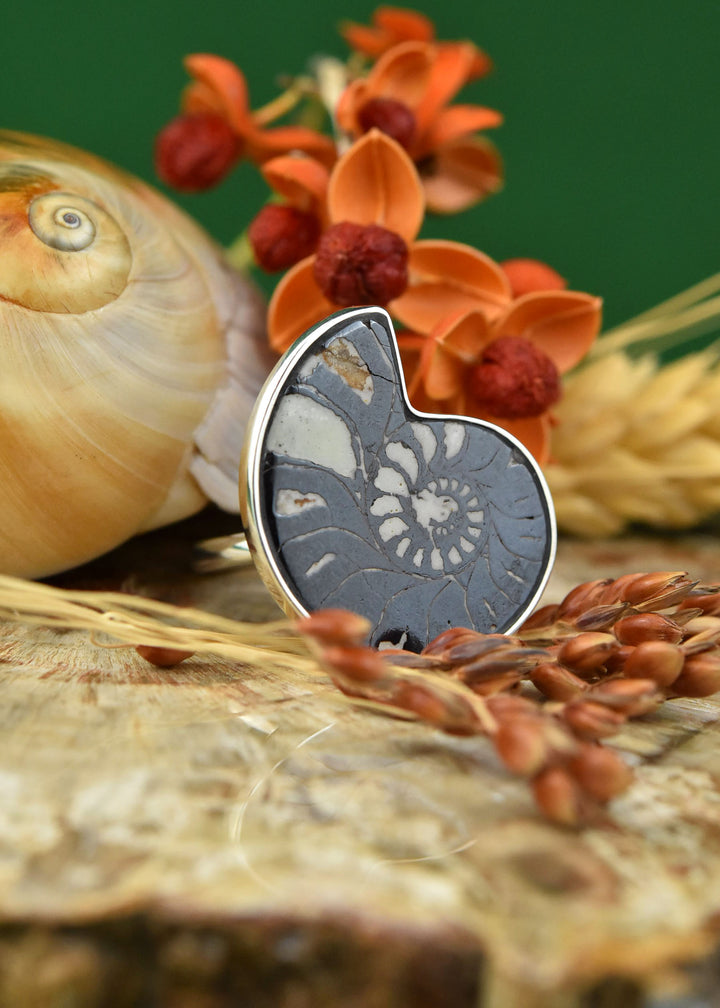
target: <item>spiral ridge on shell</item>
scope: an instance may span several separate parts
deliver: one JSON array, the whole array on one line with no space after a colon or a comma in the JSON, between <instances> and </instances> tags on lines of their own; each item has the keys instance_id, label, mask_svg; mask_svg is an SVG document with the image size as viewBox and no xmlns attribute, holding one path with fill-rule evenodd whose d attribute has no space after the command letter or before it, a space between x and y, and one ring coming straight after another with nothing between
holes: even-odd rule
<instances>
[{"instance_id":1,"label":"spiral ridge on shell","mask_svg":"<svg viewBox=\"0 0 720 1008\"><path fill-rule=\"evenodd\" d=\"M34 578L91 560L141 531L179 519L202 508L218 484L236 486L236 470L245 422L269 366L263 347L260 305L248 281L228 267L218 246L182 211L142 182L96 157L51 140L0 131L0 346L3 358L0 393L0 571ZM217 410L223 396L232 408ZM195 442L201 431L203 449Z\"/></svg>"}]
</instances>

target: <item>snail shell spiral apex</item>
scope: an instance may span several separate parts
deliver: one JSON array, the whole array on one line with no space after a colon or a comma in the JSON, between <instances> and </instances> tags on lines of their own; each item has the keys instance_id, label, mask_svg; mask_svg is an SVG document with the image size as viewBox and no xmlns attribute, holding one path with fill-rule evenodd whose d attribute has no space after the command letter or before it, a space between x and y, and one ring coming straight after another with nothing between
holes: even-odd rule
<instances>
[{"instance_id":1,"label":"snail shell spiral apex","mask_svg":"<svg viewBox=\"0 0 720 1008\"><path fill-rule=\"evenodd\" d=\"M13 206L16 202L0 191L0 210L3 220L3 241L0 247L0 297L35 311L80 313L101 307L119 296L127 285L133 260L130 244L119 223L99 205L72 193L50 192L33 197L27 205L27 227L19 230ZM13 178L0 169L0 186Z\"/></svg>"},{"instance_id":2,"label":"snail shell spiral apex","mask_svg":"<svg viewBox=\"0 0 720 1008\"><path fill-rule=\"evenodd\" d=\"M64 251L78 251L86 248L94 242L97 236L97 229L93 219L103 212L96 205L82 206L86 202L70 194L58 193L50 193L32 200L28 213L28 222L33 233L48 246ZM125 241L126 258L122 287L126 281L130 264L129 249Z\"/></svg>"},{"instance_id":3,"label":"snail shell spiral apex","mask_svg":"<svg viewBox=\"0 0 720 1008\"><path fill-rule=\"evenodd\" d=\"M200 509L209 499L236 511L237 461L247 418L270 365L263 334L263 305L249 282L225 263L221 250L190 218L152 188L98 158L62 144L27 135L0 131L0 344L3 362L0 390L0 572L29 577L45 576L92 559L140 532L180 519Z\"/></svg>"}]
</instances>

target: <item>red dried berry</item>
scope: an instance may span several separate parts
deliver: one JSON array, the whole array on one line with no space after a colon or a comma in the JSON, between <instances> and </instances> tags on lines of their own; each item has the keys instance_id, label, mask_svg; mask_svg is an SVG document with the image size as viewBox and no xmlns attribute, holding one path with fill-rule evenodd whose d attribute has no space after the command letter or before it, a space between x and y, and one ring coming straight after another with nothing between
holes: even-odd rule
<instances>
[{"instance_id":1,"label":"red dried berry","mask_svg":"<svg viewBox=\"0 0 720 1008\"><path fill-rule=\"evenodd\" d=\"M408 283L408 249L403 239L394 232L375 224L365 225L343 222L331 226L323 235L319 243L314 263L314 279L329 301L341 307L372 304L384 305L402 294Z\"/></svg>"},{"instance_id":2,"label":"red dried berry","mask_svg":"<svg viewBox=\"0 0 720 1008\"><path fill-rule=\"evenodd\" d=\"M258 265L267 272L276 272L287 269L313 252L317 245L320 234L320 223L316 216L310 213L288 205L268 204L261 209L248 227L248 236Z\"/></svg>"},{"instance_id":3,"label":"red dried berry","mask_svg":"<svg viewBox=\"0 0 720 1008\"><path fill-rule=\"evenodd\" d=\"M492 416L511 419L539 416L559 399L561 390L558 371L551 359L537 347L522 337L507 336L496 339L487 346L479 363L474 369L471 376L471 390L480 407Z\"/></svg>"},{"instance_id":4,"label":"red dried berry","mask_svg":"<svg viewBox=\"0 0 720 1008\"><path fill-rule=\"evenodd\" d=\"M408 148L412 141L416 130L416 119L414 114L407 105L395 99L378 97L371 99L361 107L358 113L358 121L364 133L375 127L393 139L404 148Z\"/></svg>"},{"instance_id":5,"label":"red dried berry","mask_svg":"<svg viewBox=\"0 0 720 1008\"><path fill-rule=\"evenodd\" d=\"M211 188L222 180L239 158L242 148L242 143L225 119L218 115L207 113L177 116L161 130L156 139L155 150L155 167L160 179L168 185L183 192L198 192Z\"/></svg>"}]
</instances>

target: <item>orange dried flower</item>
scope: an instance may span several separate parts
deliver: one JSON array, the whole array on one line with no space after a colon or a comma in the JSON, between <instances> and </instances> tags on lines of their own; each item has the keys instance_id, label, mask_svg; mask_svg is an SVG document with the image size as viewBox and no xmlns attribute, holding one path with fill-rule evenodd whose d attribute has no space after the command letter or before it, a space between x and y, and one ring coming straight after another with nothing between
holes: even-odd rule
<instances>
[{"instance_id":1,"label":"orange dried flower","mask_svg":"<svg viewBox=\"0 0 720 1008\"><path fill-rule=\"evenodd\" d=\"M488 369L475 376L485 354L495 342L510 337L528 343L543 355L535 357L536 362L547 359L561 376L581 360L589 350L600 330L601 300L585 293L563 290L531 292L514 300L504 271L488 257L466 247L463 256L454 255L454 271L441 281L437 273L417 274L411 252L410 271L416 278L409 293L393 310L412 331L399 339L411 401L420 409L479 417L498 424L522 441L542 464L548 458L550 419L547 409L539 409L544 399L548 407L552 402L552 373L545 362L526 369L519 377L532 381L540 373L542 393L535 402L539 410L535 415L518 416L517 402L527 397L519 395L511 374L504 389L495 378L490 397L484 398L481 383ZM503 407L503 390L507 399Z\"/></svg>"},{"instance_id":2,"label":"orange dried flower","mask_svg":"<svg viewBox=\"0 0 720 1008\"><path fill-rule=\"evenodd\" d=\"M209 54L189 55L184 63L192 80L182 96L182 115L163 131L158 142L158 168L167 182L195 191L217 183L242 156L254 161L280 200L259 210L247 233L258 266L270 272L289 270L274 290L268 312L269 342L276 351L284 351L302 333L341 306L372 304L384 305L405 330L398 337L410 398L415 407L432 413L469 415L498 424L525 444L542 465L548 458L552 407L560 393L560 376L584 356L599 331L600 300L564 289L564 281L553 269L533 259L513 259L500 265L469 245L443 240L417 240L426 208L449 211L462 209L499 185L501 169L495 149L476 134L502 122L498 112L478 105L452 103L465 83L489 70L489 61L471 42L438 42L432 22L410 9L380 7L369 26L349 26L352 43L378 60L366 75L351 80L334 111L339 126L358 140L339 158L333 139L299 126L272 126L308 91L299 82L263 109L251 111L244 74L231 61Z\"/></svg>"},{"instance_id":3,"label":"orange dried flower","mask_svg":"<svg viewBox=\"0 0 720 1008\"><path fill-rule=\"evenodd\" d=\"M356 51L372 58L376 58L396 44L405 41L420 41L429 42L435 38L435 29L431 20L420 13L413 10L387 6L379 6L372 15L372 24L368 26L348 21L341 25L340 32L350 46Z\"/></svg>"},{"instance_id":4,"label":"orange dried flower","mask_svg":"<svg viewBox=\"0 0 720 1008\"><path fill-rule=\"evenodd\" d=\"M477 105L449 105L450 101L472 76L478 51L471 43L457 43L441 46L422 41L406 41L394 46L383 54L367 76L352 80L337 103L336 116L341 128L356 138L370 128L379 128L399 140L419 167L428 207L437 212L453 213L466 208L500 188L503 169L497 151L487 140L476 136L478 132L501 125L502 116L494 110Z\"/></svg>"},{"instance_id":5,"label":"orange dried flower","mask_svg":"<svg viewBox=\"0 0 720 1008\"><path fill-rule=\"evenodd\" d=\"M424 216L424 198L418 175L412 162L400 145L378 130L373 130L355 143L333 168L327 184L326 213L330 225L377 226L395 234L408 248L408 284L403 291L400 279L379 292L389 299L388 309L404 323L431 326L445 313L446 306L460 302L485 305L488 311L497 310L510 299L509 288L503 274L492 260L468 246L448 241L414 241ZM311 256L296 264L278 284L271 299L268 311L269 342L276 351L283 351L309 327L349 302L332 268L323 263L316 268L317 256ZM358 303L382 303L382 297L372 297L357 284ZM367 257L362 261L362 272L367 273L379 255L366 248ZM396 255L401 247L395 242Z\"/></svg>"},{"instance_id":6,"label":"orange dried flower","mask_svg":"<svg viewBox=\"0 0 720 1008\"><path fill-rule=\"evenodd\" d=\"M261 172L268 185L283 199L283 203L271 203L262 208L248 227L248 238L258 265L269 273L287 269L314 252L326 223L325 202L329 177L328 169L316 159L304 155L292 154L271 158L262 165Z\"/></svg>"},{"instance_id":7,"label":"orange dried flower","mask_svg":"<svg viewBox=\"0 0 720 1008\"><path fill-rule=\"evenodd\" d=\"M335 146L331 140L314 130L298 126L267 127L265 114L250 110L246 80L240 69L230 61L212 54L194 54L185 58L184 65L193 80L184 91L181 102L181 116L162 130L157 141L156 169L173 186L179 176L182 188L198 191L218 182L241 156L260 164L278 155L294 150L303 151L326 164L332 164L335 159ZM198 170L182 173L172 170L173 162L189 159L192 152L195 161L213 165L213 172L206 171L207 184L202 184L205 176ZM199 138L202 132L202 146Z\"/></svg>"},{"instance_id":8,"label":"orange dried flower","mask_svg":"<svg viewBox=\"0 0 720 1008\"><path fill-rule=\"evenodd\" d=\"M537 291L561 290L567 287L566 281L550 266L540 261L529 258L513 258L501 262L500 265L509 280L514 298Z\"/></svg>"},{"instance_id":9,"label":"orange dried flower","mask_svg":"<svg viewBox=\"0 0 720 1008\"><path fill-rule=\"evenodd\" d=\"M355 22L346 21L341 25L340 32L352 49L372 59L377 58L397 44L408 41L434 43L439 48L449 48L470 43L444 42L437 42L434 24L429 18L415 10L384 5L377 8L373 14L370 25L362 25ZM474 53L470 74L472 80L485 75L491 70L491 61L485 53L473 45Z\"/></svg>"}]
</instances>

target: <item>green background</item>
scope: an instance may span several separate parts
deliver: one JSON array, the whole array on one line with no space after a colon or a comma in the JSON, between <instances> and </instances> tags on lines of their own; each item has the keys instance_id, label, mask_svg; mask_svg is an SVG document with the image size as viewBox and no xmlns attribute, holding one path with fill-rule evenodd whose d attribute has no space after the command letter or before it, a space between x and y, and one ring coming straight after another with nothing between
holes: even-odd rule
<instances>
[{"instance_id":1,"label":"green background","mask_svg":"<svg viewBox=\"0 0 720 1008\"><path fill-rule=\"evenodd\" d=\"M551 263L575 287L604 297L606 324L614 324L720 269L718 254L720 131L718 127L720 15L719 0L614 0L592 3L581 0L479 0L475 4L429 1L416 5L435 20L440 38L472 38L494 58L494 75L467 88L462 98L500 109L507 121L494 135L506 163L505 191L460 217L433 219L424 234L468 241L497 258L528 254ZM3 62L0 77L4 126L55 137L99 153L151 181L153 134L176 112L179 93L186 79L180 61L187 51L213 51L237 61L248 77L254 107L275 96L277 75L302 71L310 55L327 52L343 57L347 51L335 28L342 17L366 21L376 4L360 2L267 3L220 0L150 0L109 6L96 1L6 6L3 15ZM265 197L265 189L252 166L244 164L217 191L179 201L220 240L228 243L247 223Z\"/></svg>"}]
</instances>

